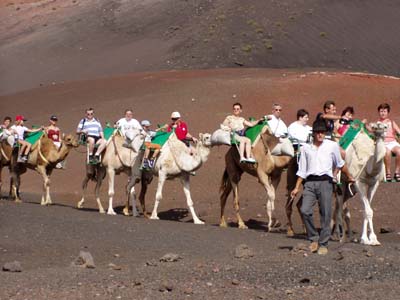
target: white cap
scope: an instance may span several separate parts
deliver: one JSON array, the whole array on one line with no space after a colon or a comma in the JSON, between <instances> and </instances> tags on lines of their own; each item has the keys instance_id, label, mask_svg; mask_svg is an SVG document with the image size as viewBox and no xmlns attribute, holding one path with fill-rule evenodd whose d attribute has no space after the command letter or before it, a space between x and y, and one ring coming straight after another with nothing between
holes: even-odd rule
<instances>
[{"instance_id":1,"label":"white cap","mask_svg":"<svg viewBox=\"0 0 400 300\"><path fill-rule=\"evenodd\" d=\"M141 123L142 126L151 126L151 124L149 120L142 120Z\"/></svg>"},{"instance_id":2,"label":"white cap","mask_svg":"<svg viewBox=\"0 0 400 300\"><path fill-rule=\"evenodd\" d=\"M175 111L176 112L172 112L171 117L172 118L180 118L181 116L179 112Z\"/></svg>"}]
</instances>

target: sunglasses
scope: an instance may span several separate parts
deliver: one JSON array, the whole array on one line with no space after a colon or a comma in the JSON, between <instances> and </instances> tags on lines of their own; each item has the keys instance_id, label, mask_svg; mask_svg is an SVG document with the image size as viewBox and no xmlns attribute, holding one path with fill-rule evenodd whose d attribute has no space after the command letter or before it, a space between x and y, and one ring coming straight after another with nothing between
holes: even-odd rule
<instances>
[{"instance_id":1,"label":"sunglasses","mask_svg":"<svg viewBox=\"0 0 400 300\"><path fill-rule=\"evenodd\" d=\"M176 121L180 118L171 118L172 121Z\"/></svg>"},{"instance_id":2,"label":"sunglasses","mask_svg":"<svg viewBox=\"0 0 400 300\"><path fill-rule=\"evenodd\" d=\"M275 111L282 111L282 109L275 109Z\"/></svg>"},{"instance_id":3,"label":"sunglasses","mask_svg":"<svg viewBox=\"0 0 400 300\"><path fill-rule=\"evenodd\" d=\"M88 116L95 114L93 113L87 113Z\"/></svg>"}]
</instances>

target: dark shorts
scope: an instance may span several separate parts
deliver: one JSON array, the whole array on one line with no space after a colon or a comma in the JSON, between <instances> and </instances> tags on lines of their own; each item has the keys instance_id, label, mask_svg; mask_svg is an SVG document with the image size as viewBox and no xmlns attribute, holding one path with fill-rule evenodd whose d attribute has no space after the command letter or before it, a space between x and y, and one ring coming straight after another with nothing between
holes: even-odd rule
<instances>
[{"instance_id":1,"label":"dark shorts","mask_svg":"<svg viewBox=\"0 0 400 300\"><path fill-rule=\"evenodd\" d=\"M95 142L96 145L97 141L101 139L101 137L100 136L96 136L88 135L88 138L93 138Z\"/></svg>"}]
</instances>

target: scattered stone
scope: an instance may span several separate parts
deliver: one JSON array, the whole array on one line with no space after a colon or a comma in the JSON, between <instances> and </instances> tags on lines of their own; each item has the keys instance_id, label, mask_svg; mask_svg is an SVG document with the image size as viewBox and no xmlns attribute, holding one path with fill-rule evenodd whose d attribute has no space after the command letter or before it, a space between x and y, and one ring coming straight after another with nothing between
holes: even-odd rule
<instances>
[{"instance_id":1,"label":"scattered stone","mask_svg":"<svg viewBox=\"0 0 400 300\"><path fill-rule=\"evenodd\" d=\"M368 249L364 249L363 251L365 254L365 256L370 257L372 257L374 254L373 250Z\"/></svg>"},{"instance_id":2,"label":"scattered stone","mask_svg":"<svg viewBox=\"0 0 400 300\"><path fill-rule=\"evenodd\" d=\"M154 260L148 260L150 261L146 261L146 266L153 266L153 267L157 266L157 262Z\"/></svg>"},{"instance_id":3,"label":"scattered stone","mask_svg":"<svg viewBox=\"0 0 400 300\"><path fill-rule=\"evenodd\" d=\"M257 299L261 299L261 300L265 299L264 296L260 295L257 295L256 297Z\"/></svg>"},{"instance_id":4,"label":"scattered stone","mask_svg":"<svg viewBox=\"0 0 400 300\"><path fill-rule=\"evenodd\" d=\"M382 227L381 226L380 231L381 234L390 233L394 231L392 228L388 227Z\"/></svg>"},{"instance_id":5,"label":"scattered stone","mask_svg":"<svg viewBox=\"0 0 400 300\"><path fill-rule=\"evenodd\" d=\"M298 243L291 251L292 254L303 253L305 253L309 251L309 246L304 243Z\"/></svg>"},{"instance_id":6,"label":"scattered stone","mask_svg":"<svg viewBox=\"0 0 400 300\"><path fill-rule=\"evenodd\" d=\"M287 289L289 290L285 290L285 293L288 295L292 295L294 293L293 290Z\"/></svg>"},{"instance_id":7,"label":"scattered stone","mask_svg":"<svg viewBox=\"0 0 400 300\"><path fill-rule=\"evenodd\" d=\"M168 253L166 254L162 257L160 258L160 262L175 262L183 258L181 257L177 254L173 253Z\"/></svg>"},{"instance_id":8,"label":"scattered stone","mask_svg":"<svg viewBox=\"0 0 400 300\"><path fill-rule=\"evenodd\" d=\"M138 280L135 280L134 282L134 286L138 286L142 285L142 282Z\"/></svg>"},{"instance_id":9,"label":"scattered stone","mask_svg":"<svg viewBox=\"0 0 400 300\"><path fill-rule=\"evenodd\" d=\"M120 255L116 253L115 255L114 253L114 257L119 258L120 256Z\"/></svg>"},{"instance_id":10,"label":"scattered stone","mask_svg":"<svg viewBox=\"0 0 400 300\"><path fill-rule=\"evenodd\" d=\"M95 268L94 260L90 252L84 251L80 251L78 258L75 260L75 264L83 267L90 268Z\"/></svg>"},{"instance_id":11,"label":"scattered stone","mask_svg":"<svg viewBox=\"0 0 400 300\"><path fill-rule=\"evenodd\" d=\"M184 290L184 294L189 295L193 294L193 289L190 287L189 287Z\"/></svg>"},{"instance_id":12,"label":"scattered stone","mask_svg":"<svg viewBox=\"0 0 400 300\"><path fill-rule=\"evenodd\" d=\"M237 279L233 279L231 283L233 284L231 285L239 285L240 283Z\"/></svg>"},{"instance_id":13,"label":"scattered stone","mask_svg":"<svg viewBox=\"0 0 400 300\"><path fill-rule=\"evenodd\" d=\"M208 282L205 284L209 287L213 286L214 285L210 282Z\"/></svg>"},{"instance_id":14,"label":"scattered stone","mask_svg":"<svg viewBox=\"0 0 400 300\"><path fill-rule=\"evenodd\" d=\"M339 261L344 259L344 257L343 253L339 251L335 257L334 256L334 260Z\"/></svg>"},{"instance_id":15,"label":"scattered stone","mask_svg":"<svg viewBox=\"0 0 400 300\"><path fill-rule=\"evenodd\" d=\"M170 282L164 282L160 285L159 290L161 292L170 292L172 291L174 287L173 286Z\"/></svg>"},{"instance_id":16,"label":"scattered stone","mask_svg":"<svg viewBox=\"0 0 400 300\"><path fill-rule=\"evenodd\" d=\"M242 259L246 259L254 256L254 252L253 251L248 245L244 244L239 244L235 249L235 253L234 257L237 258Z\"/></svg>"},{"instance_id":17,"label":"scattered stone","mask_svg":"<svg viewBox=\"0 0 400 300\"><path fill-rule=\"evenodd\" d=\"M114 270L120 270L123 268L120 266L116 265L113 263L109 263L109 265L108 266Z\"/></svg>"},{"instance_id":18,"label":"scattered stone","mask_svg":"<svg viewBox=\"0 0 400 300\"><path fill-rule=\"evenodd\" d=\"M8 262L4 264L2 270L6 272L22 272L22 267L19 261L15 261L11 262Z\"/></svg>"},{"instance_id":19,"label":"scattered stone","mask_svg":"<svg viewBox=\"0 0 400 300\"><path fill-rule=\"evenodd\" d=\"M306 283L310 283L311 280L308 278L301 278L303 279L299 280L299 283L304 283L302 284Z\"/></svg>"},{"instance_id":20,"label":"scattered stone","mask_svg":"<svg viewBox=\"0 0 400 300\"><path fill-rule=\"evenodd\" d=\"M219 273L220 271L221 270L217 267L216 267L212 270L214 274L215 273Z\"/></svg>"}]
</instances>

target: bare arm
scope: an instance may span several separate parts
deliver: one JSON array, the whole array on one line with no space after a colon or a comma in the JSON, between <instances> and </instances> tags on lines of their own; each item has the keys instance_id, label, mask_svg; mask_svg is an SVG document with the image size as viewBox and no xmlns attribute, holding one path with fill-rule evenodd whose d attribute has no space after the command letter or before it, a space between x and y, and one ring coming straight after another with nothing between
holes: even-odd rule
<instances>
[{"instance_id":1,"label":"bare arm","mask_svg":"<svg viewBox=\"0 0 400 300\"><path fill-rule=\"evenodd\" d=\"M395 130L396 134L400 135L400 129L396 122L394 120L393 122L393 129Z\"/></svg>"},{"instance_id":2,"label":"bare arm","mask_svg":"<svg viewBox=\"0 0 400 300\"><path fill-rule=\"evenodd\" d=\"M249 126L247 127L252 127L256 125L261 121L265 119L264 118L260 118L260 119L252 121L250 121L244 120L244 125Z\"/></svg>"},{"instance_id":3,"label":"bare arm","mask_svg":"<svg viewBox=\"0 0 400 300\"><path fill-rule=\"evenodd\" d=\"M321 118L322 117L324 119L333 120L337 120L341 119L341 116L329 114L322 114Z\"/></svg>"},{"instance_id":4,"label":"bare arm","mask_svg":"<svg viewBox=\"0 0 400 300\"><path fill-rule=\"evenodd\" d=\"M300 186L303 182L303 178L298 176L297 179L295 187L290 194L292 198L296 197L296 196L298 193L300 189Z\"/></svg>"}]
</instances>

